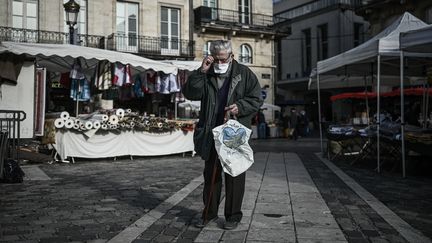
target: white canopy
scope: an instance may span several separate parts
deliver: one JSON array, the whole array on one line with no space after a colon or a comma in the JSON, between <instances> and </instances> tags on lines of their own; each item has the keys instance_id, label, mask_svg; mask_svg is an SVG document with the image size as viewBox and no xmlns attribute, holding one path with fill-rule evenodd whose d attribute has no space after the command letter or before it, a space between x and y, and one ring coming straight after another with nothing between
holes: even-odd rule
<instances>
[{"instance_id":1,"label":"white canopy","mask_svg":"<svg viewBox=\"0 0 432 243\"><path fill-rule=\"evenodd\" d=\"M65 44L50 44L28 43L4 42L0 42L0 54L5 53L12 53L18 55L22 55L36 58L40 65L60 71L70 71L73 64L78 57L82 61L81 63L83 70L93 68L100 60L106 60L112 63L121 63L125 65L128 64L134 69L141 71L149 69L156 71L161 71L165 73L172 73L177 74L177 67L170 64L160 62L131 54L107 50L80 46Z\"/></svg>"},{"instance_id":2,"label":"white canopy","mask_svg":"<svg viewBox=\"0 0 432 243\"><path fill-rule=\"evenodd\" d=\"M430 25L425 28L420 29L402 33L400 35L400 44L401 50L409 52L428 53L432 53L432 25Z\"/></svg>"},{"instance_id":3,"label":"white canopy","mask_svg":"<svg viewBox=\"0 0 432 243\"><path fill-rule=\"evenodd\" d=\"M402 32L423 28L428 25L408 12L406 12L383 31L369 40L354 48L338 55L319 62L317 64L317 74L331 74L344 75L348 74L353 75L359 75L361 76L370 74L371 65L371 61L375 61L378 54L392 58L393 59L398 58L400 53L399 34ZM391 68L387 71L383 69L381 73L397 74L399 66L397 64L395 67ZM381 62L385 63L386 59L382 58ZM414 52L413 55L417 55Z\"/></svg>"},{"instance_id":4,"label":"white canopy","mask_svg":"<svg viewBox=\"0 0 432 243\"><path fill-rule=\"evenodd\" d=\"M200 61L191 61L173 60L165 60L161 62L170 64L175 66L179 69L181 70L185 70L192 71L197 69L201 66L202 62Z\"/></svg>"}]
</instances>

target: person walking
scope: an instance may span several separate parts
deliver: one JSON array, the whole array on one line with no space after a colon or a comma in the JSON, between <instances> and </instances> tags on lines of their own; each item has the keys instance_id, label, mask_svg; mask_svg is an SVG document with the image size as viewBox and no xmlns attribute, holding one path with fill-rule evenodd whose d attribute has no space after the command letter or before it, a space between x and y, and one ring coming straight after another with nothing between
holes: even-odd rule
<instances>
[{"instance_id":1,"label":"person walking","mask_svg":"<svg viewBox=\"0 0 432 243\"><path fill-rule=\"evenodd\" d=\"M298 139L298 117L299 119L297 112L295 108L291 108L290 120L290 124L291 132L293 139L296 140Z\"/></svg>"},{"instance_id":2,"label":"person walking","mask_svg":"<svg viewBox=\"0 0 432 243\"><path fill-rule=\"evenodd\" d=\"M195 226L199 228L205 227L208 223L218 219L218 210L220 201L222 184L222 168L214 144L212 129L226 122L226 114L234 115L240 123L249 128L251 127L251 121L263 103L261 96L261 87L255 74L247 67L239 63L234 59L231 42L226 40L217 40L210 43L210 55L204 58L200 68L192 72L183 88L183 94L188 100L201 100L201 109L198 122L194 132L194 139L195 151L205 161L204 170L204 186L203 195L204 209L200 220ZM225 174L225 223L223 227L228 230L235 229L241 220L243 215L241 209L245 186L246 172L235 177Z\"/></svg>"},{"instance_id":3,"label":"person walking","mask_svg":"<svg viewBox=\"0 0 432 243\"><path fill-rule=\"evenodd\" d=\"M260 109L257 115L258 133L258 137L259 139L263 139L267 138L266 130L267 126L265 119L265 116L262 110L263 109Z\"/></svg>"}]
</instances>

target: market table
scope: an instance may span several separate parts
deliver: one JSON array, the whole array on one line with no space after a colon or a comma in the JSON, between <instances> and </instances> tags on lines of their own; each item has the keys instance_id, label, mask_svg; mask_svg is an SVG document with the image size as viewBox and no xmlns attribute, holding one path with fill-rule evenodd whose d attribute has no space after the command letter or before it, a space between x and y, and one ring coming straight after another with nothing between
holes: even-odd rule
<instances>
[{"instance_id":1,"label":"market table","mask_svg":"<svg viewBox=\"0 0 432 243\"><path fill-rule=\"evenodd\" d=\"M130 130L124 130L113 132L107 131L99 132L89 137L80 132L62 129L56 131L55 138L56 143L53 145L62 160L64 160L69 157L96 158L102 158L122 156L152 156L173 154L194 151L193 136L193 132L179 130L166 133L150 133L142 131Z\"/></svg>"}]
</instances>

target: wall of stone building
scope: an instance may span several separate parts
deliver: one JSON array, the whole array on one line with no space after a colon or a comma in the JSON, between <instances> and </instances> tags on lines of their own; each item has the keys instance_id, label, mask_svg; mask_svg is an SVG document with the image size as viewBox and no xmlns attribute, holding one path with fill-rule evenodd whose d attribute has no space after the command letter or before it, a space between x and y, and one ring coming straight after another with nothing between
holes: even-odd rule
<instances>
[{"instance_id":1,"label":"wall of stone building","mask_svg":"<svg viewBox=\"0 0 432 243\"><path fill-rule=\"evenodd\" d=\"M256 13L268 15L273 15L273 7L272 0L261 0L257 1L250 1L252 2L251 11L252 13ZM218 8L223 9L238 11L238 0L217 0L218 2ZM203 5L203 1L201 0L193 0L193 8L196 8Z\"/></svg>"}]
</instances>

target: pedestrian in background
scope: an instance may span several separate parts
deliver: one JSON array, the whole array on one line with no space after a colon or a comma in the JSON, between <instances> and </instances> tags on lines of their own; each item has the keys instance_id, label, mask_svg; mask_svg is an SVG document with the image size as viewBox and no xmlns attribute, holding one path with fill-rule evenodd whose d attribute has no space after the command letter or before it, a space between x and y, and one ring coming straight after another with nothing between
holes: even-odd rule
<instances>
[{"instance_id":1,"label":"pedestrian in background","mask_svg":"<svg viewBox=\"0 0 432 243\"><path fill-rule=\"evenodd\" d=\"M262 109L260 109L257 115L258 131L258 138L261 139L265 139L267 137L266 132L267 125L265 120L265 116Z\"/></svg>"},{"instance_id":2,"label":"pedestrian in background","mask_svg":"<svg viewBox=\"0 0 432 243\"><path fill-rule=\"evenodd\" d=\"M251 120L257 113L263 102L261 96L261 88L256 76L248 67L238 63L234 58L230 41L223 40L211 41L210 50L211 55L204 58L200 68L192 72L183 88L183 93L188 100L201 100L201 110L199 116L199 120L194 132L195 152L205 160L203 201L205 206L201 219L195 226L200 228L217 219L221 193L222 181L221 173L222 169L215 147L212 129L224 123L226 111L235 116L240 123L249 128L251 127ZM244 195L246 172L235 177L225 174L225 208L224 215L226 220L224 226L227 230L235 229L241 220L243 215L241 208Z\"/></svg>"},{"instance_id":3,"label":"pedestrian in background","mask_svg":"<svg viewBox=\"0 0 432 243\"><path fill-rule=\"evenodd\" d=\"M299 139L298 138L298 122L299 118L296 110L293 106L293 108L291 108L290 121L291 137L295 140Z\"/></svg>"}]
</instances>

